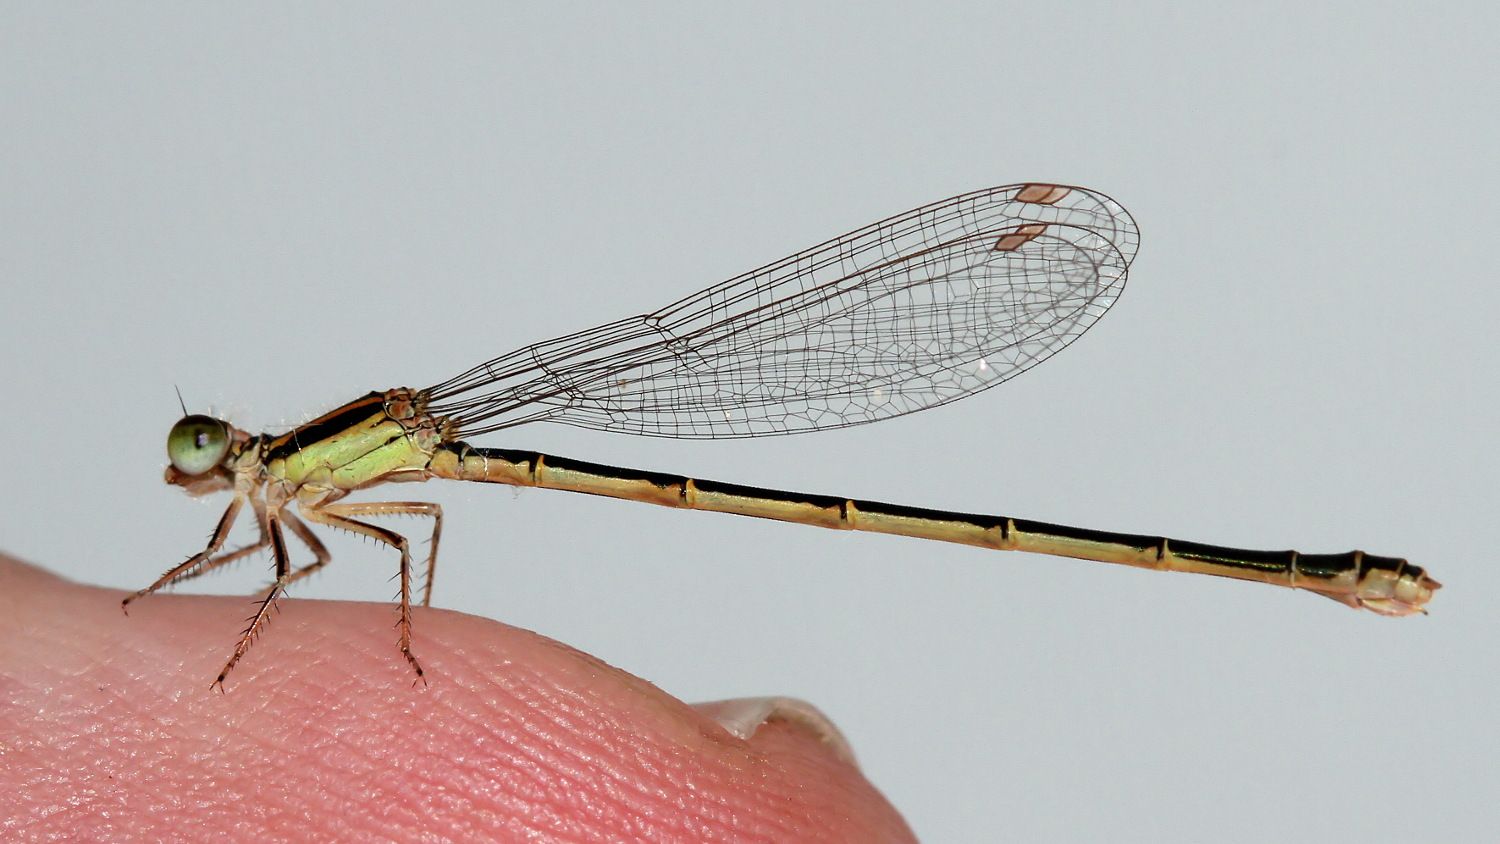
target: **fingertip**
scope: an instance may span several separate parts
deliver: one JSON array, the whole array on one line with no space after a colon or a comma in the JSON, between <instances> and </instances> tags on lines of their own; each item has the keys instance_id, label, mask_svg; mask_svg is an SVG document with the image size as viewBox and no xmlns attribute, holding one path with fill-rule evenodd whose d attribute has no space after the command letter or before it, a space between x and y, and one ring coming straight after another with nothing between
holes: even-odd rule
<instances>
[{"instance_id":1,"label":"fingertip","mask_svg":"<svg viewBox=\"0 0 1500 844\"><path fill-rule=\"evenodd\" d=\"M228 677L221 669L247 598L156 595L128 618L106 611L121 593L65 582L33 567L0 562L0 573L22 611L10 620L25 634L0 644L0 675L17 678L8 713L21 721L14 765L0 775L0 789L34 795L32 832L45 833L49 818L66 818L69 835L125 830L142 839L185 827L240 836L296 828L307 837L440 835L465 840L506 840L521 837L911 841L904 820L854 766L848 743L829 719L805 701L773 697L689 706L642 679L536 633L453 612L422 610L414 620L422 694L400 677L412 669L386 629L393 611L388 605L289 600L265 635ZM97 816L74 810L58 815L47 794L96 793ZM39 768L67 781L53 790L17 779ZM216 796L211 806L180 799L206 789Z\"/></svg>"}]
</instances>

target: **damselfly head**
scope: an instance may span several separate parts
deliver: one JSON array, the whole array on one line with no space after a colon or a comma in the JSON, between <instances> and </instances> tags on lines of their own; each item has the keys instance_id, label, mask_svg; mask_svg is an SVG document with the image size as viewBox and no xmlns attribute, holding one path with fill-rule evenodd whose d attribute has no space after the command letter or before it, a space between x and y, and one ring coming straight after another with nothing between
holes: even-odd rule
<instances>
[{"instance_id":1,"label":"damselfly head","mask_svg":"<svg viewBox=\"0 0 1500 844\"><path fill-rule=\"evenodd\" d=\"M173 425L168 437L167 448L170 465L166 478L169 483L187 486L195 480L213 474L222 466L231 444L231 429L226 423L207 415L189 414Z\"/></svg>"}]
</instances>

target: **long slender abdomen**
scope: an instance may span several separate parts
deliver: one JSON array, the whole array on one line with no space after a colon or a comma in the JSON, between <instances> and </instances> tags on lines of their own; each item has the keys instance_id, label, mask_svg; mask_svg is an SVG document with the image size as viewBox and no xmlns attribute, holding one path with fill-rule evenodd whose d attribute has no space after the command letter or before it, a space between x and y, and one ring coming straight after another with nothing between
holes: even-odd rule
<instances>
[{"instance_id":1,"label":"long slender abdomen","mask_svg":"<svg viewBox=\"0 0 1500 844\"><path fill-rule=\"evenodd\" d=\"M1153 569L1214 575L1309 590L1349 605L1388 615L1418 613L1440 585L1418 567L1399 558L1374 556L1359 551L1311 556L1294 551L1263 551L1229 548L1161 537L1114 533L998 516L941 511L831 496L768 489L606 465L518 450L476 448L460 442L438 448L428 468L434 477L564 490L681 508L736 514L839 529L867 531L1007 550L1017 550Z\"/></svg>"}]
</instances>

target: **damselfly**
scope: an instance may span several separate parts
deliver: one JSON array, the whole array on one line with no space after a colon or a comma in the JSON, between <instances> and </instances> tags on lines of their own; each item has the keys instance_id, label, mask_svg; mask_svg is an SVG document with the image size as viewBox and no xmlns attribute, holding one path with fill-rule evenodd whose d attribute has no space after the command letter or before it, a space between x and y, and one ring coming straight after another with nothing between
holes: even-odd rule
<instances>
[{"instance_id":1,"label":"damselfly","mask_svg":"<svg viewBox=\"0 0 1500 844\"><path fill-rule=\"evenodd\" d=\"M285 588L327 564L331 556L307 523L342 528L371 538L399 552L399 649L419 678L424 674L412 650L413 563L407 538L364 518L401 514L433 519L420 603L429 605L443 516L438 504L412 501L347 502L348 493L388 482L442 478L567 490L663 505L1169 570L1225 576L1307 590L1388 616L1420 612L1439 584L1413 564L1357 551L1324 555L1232 549L1186 541L759 488L595 464L537 453L477 447L460 440L543 420L611 432L678 438L736 438L789 434L864 424L948 403L999 384L1049 357L1083 334L1118 299L1138 247L1134 219L1113 199L1082 187L1030 183L966 193L872 224L645 314L520 349L424 389L399 388L370 393L284 434L253 435L208 415L185 415L169 432L166 480L195 495L227 489L234 495L205 548L124 600L124 604L270 547L276 574L214 684L218 687L251 646ZM222 551L235 520L248 503L259 529L259 541L233 551ZM313 562L293 567L282 531L288 529L312 550Z\"/></svg>"}]
</instances>

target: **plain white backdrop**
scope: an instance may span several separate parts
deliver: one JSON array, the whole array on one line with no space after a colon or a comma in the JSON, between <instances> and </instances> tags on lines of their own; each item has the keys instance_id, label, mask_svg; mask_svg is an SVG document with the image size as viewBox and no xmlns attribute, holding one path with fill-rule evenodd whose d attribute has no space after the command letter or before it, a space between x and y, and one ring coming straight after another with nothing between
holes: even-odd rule
<instances>
[{"instance_id":1,"label":"plain white backdrop","mask_svg":"<svg viewBox=\"0 0 1500 844\"><path fill-rule=\"evenodd\" d=\"M533 629L591 652L688 700L785 693L814 701L848 733L869 775L928 841L1459 841L1491 838L1497 821L1495 509L1497 128L1492 6L1286 6L1225 13L1169 5L1022 4L448 7L429 16L390 6L224 9L7 6L0 33L0 384L4 384L0 548L71 578L135 589L199 546L225 501L194 502L159 482L177 396L252 429L282 429L374 388L427 385L514 347L643 311L861 224L972 188L1029 180L1090 184L1124 202L1142 226L1142 248L1123 299L1089 335L1036 371L963 403L866 428L766 441L671 442L539 426L483 442L732 481L1257 547L1408 555L1446 582L1428 617L1382 619L1309 595L1238 583L663 509L560 493L434 484L400 491L440 501L449 514L435 604ZM395 564L381 549L332 536L335 564L295 596L384 601ZM268 576L260 561L198 588L248 593ZM393 645L390 694L416 695ZM269 660L290 643L272 630L250 659Z\"/></svg>"}]
</instances>

